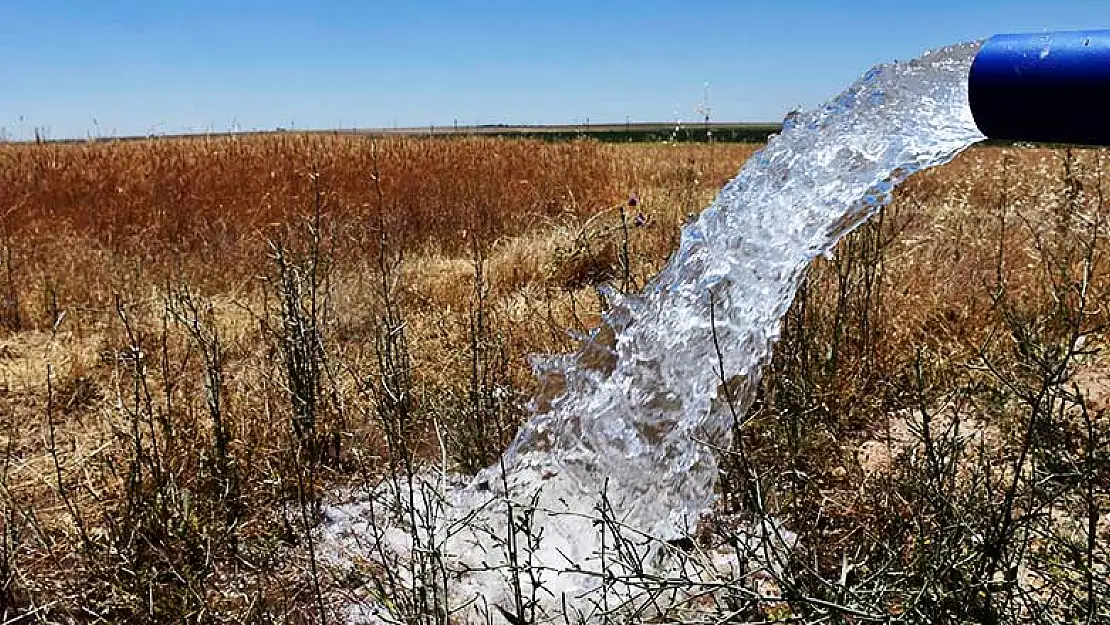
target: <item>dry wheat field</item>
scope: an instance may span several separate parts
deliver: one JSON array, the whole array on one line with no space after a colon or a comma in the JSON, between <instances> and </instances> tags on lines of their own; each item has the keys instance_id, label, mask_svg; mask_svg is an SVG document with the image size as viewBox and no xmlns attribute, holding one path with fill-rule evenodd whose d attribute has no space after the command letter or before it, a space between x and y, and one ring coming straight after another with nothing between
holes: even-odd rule
<instances>
[{"instance_id":1,"label":"dry wheat field","mask_svg":"<svg viewBox=\"0 0 1110 625\"><path fill-rule=\"evenodd\" d=\"M489 138L391 138L282 134L277 135L67 144L0 144L0 623L208 623L337 622L336 598L356 588L379 588L389 572L334 570L316 560L314 545L321 501L337 490L437 462L464 474L494 462L533 403L542 411L545 394L530 374L528 354L569 352L606 307L598 285L635 292L664 264L684 222L703 208L757 147L725 144L612 144ZM1104 351L1110 280L1106 154L1098 150L980 146L903 184L891 205L810 269L758 393L731 449L722 451L721 518L771 514L799 538L772 579L718 607L718 622L1110 622L1110 361ZM450 620L401 597L386 597L407 624ZM690 543L727 540L728 524L707 521Z\"/></svg>"}]
</instances>

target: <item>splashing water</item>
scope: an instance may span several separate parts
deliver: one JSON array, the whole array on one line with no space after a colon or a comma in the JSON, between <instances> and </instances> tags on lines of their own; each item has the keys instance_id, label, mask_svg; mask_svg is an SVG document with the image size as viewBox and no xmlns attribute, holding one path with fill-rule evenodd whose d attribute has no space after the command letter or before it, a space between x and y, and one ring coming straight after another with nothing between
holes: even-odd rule
<instances>
[{"instance_id":1,"label":"splashing water","mask_svg":"<svg viewBox=\"0 0 1110 625\"><path fill-rule=\"evenodd\" d=\"M590 617L579 601L599 586L597 575L583 573L603 557L605 532L595 521L601 511L618 526L636 535L667 540L687 535L713 501L718 469L713 450L730 444L734 418L746 408L806 267L890 200L893 187L917 171L946 162L982 137L968 107L967 76L979 43L941 49L913 61L876 66L844 92L817 110L789 117L781 134L753 156L698 219L683 229L680 247L662 272L637 297L610 296L614 306L576 354L536 362L537 372L561 391L537 401L535 417L524 426L498 465L481 472L467 487L448 493L440 541L454 571L455 600L481 595L489 603L510 607L504 538L495 544L487 535L506 535L506 505L528 510L535 540L518 540L514 557L534 569L530 585L543 587L538 613L558 614L568 600L578 616ZM660 563L651 551L658 542L642 541L645 561ZM462 521L488 529L461 531Z\"/></svg>"}]
</instances>

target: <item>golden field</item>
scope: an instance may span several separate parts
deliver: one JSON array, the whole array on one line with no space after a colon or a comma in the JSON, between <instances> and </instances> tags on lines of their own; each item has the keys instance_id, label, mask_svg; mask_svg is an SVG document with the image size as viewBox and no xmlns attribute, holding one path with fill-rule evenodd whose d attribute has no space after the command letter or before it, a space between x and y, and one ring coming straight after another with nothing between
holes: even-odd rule
<instances>
[{"instance_id":1,"label":"golden field","mask_svg":"<svg viewBox=\"0 0 1110 625\"><path fill-rule=\"evenodd\" d=\"M436 461L466 473L488 465L510 439L537 390L526 356L575 349L571 333L594 327L605 304L596 286L636 291L664 264L684 222L703 208L756 147L741 145L555 143L495 138L389 138L287 134L80 144L0 144L0 487L0 622L334 622L325 595L354 582L317 568L312 546L320 499L334 489ZM1108 616L1110 476L1110 370L1104 352L1108 291L1106 155L1095 150L981 146L902 185L893 203L812 268L784 325L783 337L735 446L723 459L722 506L737 514L768 509L801 538L800 554L775 609L805 623L842 604L838 618L882 615L910 622L1008 622ZM743 613L769 620L766 601Z\"/></svg>"}]
</instances>

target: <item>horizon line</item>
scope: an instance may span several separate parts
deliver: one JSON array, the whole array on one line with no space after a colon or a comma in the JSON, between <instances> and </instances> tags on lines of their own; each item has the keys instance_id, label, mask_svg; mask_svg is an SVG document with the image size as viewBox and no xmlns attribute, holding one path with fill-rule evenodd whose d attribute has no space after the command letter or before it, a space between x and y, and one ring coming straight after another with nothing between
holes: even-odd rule
<instances>
[{"instance_id":1,"label":"horizon line","mask_svg":"<svg viewBox=\"0 0 1110 625\"><path fill-rule=\"evenodd\" d=\"M782 122L720 121L616 122L587 122L582 123L542 124L490 123L486 124L430 124L419 126L356 127L342 128L301 128L278 126L272 129L208 131L191 131L160 133L87 136L83 137L51 138L36 127L34 137L17 139L0 137L0 144L69 144L166 139L227 138L277 134L376 136L431 136L442 137L476 135L511 135L575 133L585 135L604 133L668 131L675 132L705 130L709 131L734 129L752 131L779 132L783 126Z\"/></svg>"}]
</instances>

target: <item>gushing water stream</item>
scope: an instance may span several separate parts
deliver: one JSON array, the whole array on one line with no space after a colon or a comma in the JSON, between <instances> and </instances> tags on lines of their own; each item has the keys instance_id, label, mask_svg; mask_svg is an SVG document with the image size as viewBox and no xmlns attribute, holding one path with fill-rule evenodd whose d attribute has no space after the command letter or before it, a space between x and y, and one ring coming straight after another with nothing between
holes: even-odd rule
<instances>
[{"instance_id":1,"label":"gushing water stream","mask_svg":"<svg viewBox=\"0 0 1110 625\"><path fill-rule=\"evenodd\" d=\"M560 389L544 400L497 465L482 472L467 486L445 494L436 540L451 572L449 600L461 603L475 597L510 611L528 596L537 616L553 616L567 609L588 620L607 600L596 593L602 582L596 571L617 565L603 561L618 529L636 537L656 537L659 541L631 539L646 566L665 566L658 544L688 534L712 504L718 468L712 448L729 446L734 418L746 408L807 265L889 201L893 187L913 173L946 162L982 137L968 107L967 76L979 44L963 44L933 52L913 61L876 66L848 89L818 109L789 118L783 132L750 159L697 220L683 228L680 246L663 271L636 297L611 296L612 308L577 353L538 361L536 370ZM521 587L519 571L510 560L531 569ZM726 393L735 400L731 409L724 400ZM518 520L508 527L510 508Z\"/></svg>"}]
</instances>

